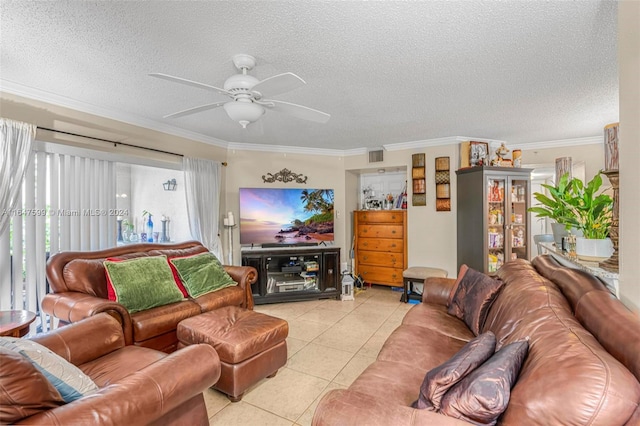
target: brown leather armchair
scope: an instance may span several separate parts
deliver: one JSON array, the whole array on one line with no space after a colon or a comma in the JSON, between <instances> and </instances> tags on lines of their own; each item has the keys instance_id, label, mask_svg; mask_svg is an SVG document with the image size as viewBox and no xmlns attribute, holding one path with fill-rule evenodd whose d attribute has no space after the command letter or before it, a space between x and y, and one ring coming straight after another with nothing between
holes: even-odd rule
<instances>
[{"instance_id":1,"label":"brown leather armchair","mask_svg":"<svg viewBox=\"0 0 640 426\"><path fill-rule=\"evenodd\" d=\"M193 345L170 354L147 348L135 346L126 346L121 323L104 312L96 315L46 334L36 336L31 339L45 346L79 368L95 382L99 390L67 404L32 415L17 422L18 424L57 425L172 425L177 424L208 425L208 418L202 392L217 382L220 375L220 360L215 350L208 345ZM13 391L24 393L30 386L29 379L18 382L21 389Z\"/></svg>"}]
</instances>

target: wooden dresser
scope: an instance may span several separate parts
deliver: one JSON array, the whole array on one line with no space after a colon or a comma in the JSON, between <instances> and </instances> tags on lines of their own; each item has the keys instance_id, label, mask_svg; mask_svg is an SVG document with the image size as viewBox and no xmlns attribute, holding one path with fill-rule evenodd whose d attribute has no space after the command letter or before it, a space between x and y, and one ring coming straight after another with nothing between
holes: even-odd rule
<instances>
[{"instance_id":1,"label":"wooden dresser","mask_svg":"<svg viewBox=\"0 0 640 426\"><path fill-rule=\"evenodd\" d=\"M354 211L355 255L355 261L354 270L368 283L399 287L403 287L403 272L407 267L407 224L406 220L407 214L406 210Z\"/></svg>"}]
</instances>

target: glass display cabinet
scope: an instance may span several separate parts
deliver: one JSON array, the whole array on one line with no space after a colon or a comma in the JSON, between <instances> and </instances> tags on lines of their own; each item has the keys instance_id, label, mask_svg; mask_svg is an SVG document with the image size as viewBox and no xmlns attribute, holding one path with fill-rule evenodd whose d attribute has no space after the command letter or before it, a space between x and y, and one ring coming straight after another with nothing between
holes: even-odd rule
<instances>
[{"instance_id":1,"label":"glass display cabinet","mask_svg":"<svg viewBox=\"0 0 640 426\"><path fill-rule=\"evenodd\" d=\"M530 196L530 179L531 169L482 166L457 170L457 254L458 268L463 264L488 274L493 274L506 262L520 258L530 259L529 226L529 216L527 212Z\"/></svg>"}]
</instances>

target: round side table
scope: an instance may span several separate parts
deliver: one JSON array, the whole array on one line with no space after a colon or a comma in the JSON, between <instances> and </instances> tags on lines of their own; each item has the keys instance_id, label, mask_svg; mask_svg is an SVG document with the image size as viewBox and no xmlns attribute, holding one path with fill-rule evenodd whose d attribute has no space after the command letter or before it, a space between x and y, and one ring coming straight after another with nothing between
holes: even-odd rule
<instances>
[{"instance_id":1,"label":"round side table","mask_svg":"<svg viewBox=\"0 0 640 426\"><path fill-rule=\"evenodd\" d=\"M29 332L29 326L36 319L36 314L32 312L24 310L16 310L12 311L0 311L0 336L23 337Z\"/></svg>"}]
</instances>

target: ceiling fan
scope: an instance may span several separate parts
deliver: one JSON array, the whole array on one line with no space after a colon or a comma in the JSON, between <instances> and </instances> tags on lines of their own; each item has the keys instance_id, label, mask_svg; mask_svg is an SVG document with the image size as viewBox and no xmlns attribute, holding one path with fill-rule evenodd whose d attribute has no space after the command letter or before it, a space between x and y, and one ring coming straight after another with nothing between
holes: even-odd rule
<instances>
[{"instance_id":1,"label":"ceiling fan","mask_svg":"<svg viewBox=\"0 0 640 426\"><path fill-rule=\"evenodd\" d=\"M287 114L302 119L325 124L330 118L329 114L307 107L300 105L272 99L264 99L263 93L272 96L284 93L306 84L303 79L290 72L276 75L265 79L261 81L246 73L255 67L256 61L254 57L246 54L238 54L233 57L233 63L241 73L233 75L226 80L222 88L161 73L150 73L149 75L155 77L208 90L227 96L233 100L211 103L187 109L164 116L164 118L176 118L220 107L224 108L229 117L240 124L243 128L259 119L267 109Z\"/></svg>"}]
</instances>

